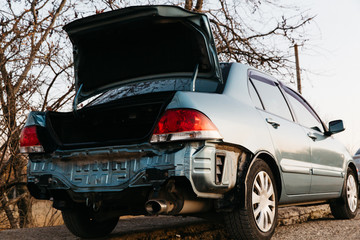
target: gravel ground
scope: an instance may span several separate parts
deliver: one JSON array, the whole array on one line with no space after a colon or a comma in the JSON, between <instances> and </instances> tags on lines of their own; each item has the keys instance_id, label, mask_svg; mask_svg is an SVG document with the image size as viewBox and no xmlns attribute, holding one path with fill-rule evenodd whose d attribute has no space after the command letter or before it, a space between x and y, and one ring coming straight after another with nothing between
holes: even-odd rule
<instances>
[{"instance_id":1,"label":"gravel ground","mask_svg":"<svg viewBox=\"0 0 360 240\"><path fill-rule=\"evenodd\" d=\"M320 240L344 240L342 239L351 240L356 240L360 239L360 215L358 214L356 218L351 220L336 220L333 218L324 218L310 221L299 224L278 227L272 239L275 240L292 240L296 239L307 240L313 239Z\"/></svg>"},{"instance_id":2,"label":"gravel ground","mask_svg":"<svg viewBox=\"0 0 360 240\"><path fill-rule=\"evenodd\" d=\"M221 224L210 223L198 218L190 217L172 217L163 216L159 217L142 217L126 219L120 219L119 223L111 235L102 239L125 240L178 240L182 239L187 240L224 240L228 238ZM277 240L309 239L326 240L360 239L360 214L354 220L336 220L329 215L329 210L327 205L313 207L306 207L288 208L280 209L279 214L279 224L272 239ZM12 230L8 230L0 232L0 239L2 240L25 239L23 240L48 239L58 240L62 239L69 240L79 239L74 236L67 230L65 226L57 226L55 227L33 228Z\"/></svg>"}]
</instances>

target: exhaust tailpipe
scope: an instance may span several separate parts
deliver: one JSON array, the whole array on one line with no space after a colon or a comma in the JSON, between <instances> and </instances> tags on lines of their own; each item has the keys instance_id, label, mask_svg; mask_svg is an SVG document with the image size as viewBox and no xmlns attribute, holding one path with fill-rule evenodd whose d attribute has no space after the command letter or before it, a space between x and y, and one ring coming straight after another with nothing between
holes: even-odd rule
<instances>
[{"instance_id":1,"label":"exhaust tailpipe","mask_svg":"<svg viewBox=\"0 0 360 240\"><path fill-rule=\"evenodd\" d=\"M169 215L188 214L203 212L210 210L213 206L213 202L209 199L205 199L197 198L194 193L186 189L186 185L178 184L176 188L175 179L170 179L165 186L161 187L161 189L156 191L151 194L149 200L145 204L145 208L147 212L151 215L156 215L165 214Z\"/></svg>"},{"instance_id":2,"label":"exhaust tailpipe","mask_svg":"<svg viewBox=\"0 0 360 240\"><path fill-rule=\"evenodd\" d=\"M160 199L154 199L147 201L145 204L145 208L148 213L152 215L167 214L171 212L174 208L174 204L168 201Z\"/></svg>"},{"instance_id":3,"label":"exhaust tailpipe","mask_svg":"<svg viewBox=\"0 0 360 240\"><path fill-rule=\"evenodd\" d=\"M145 208L147 212L151 215L155 215L168 214L172 215L181 214L188 214L208 211L211 207L212 206L211 201L207 200L185 200L181 205L179 210L178 207L180 206L175 205L173 202L161 199L152 199L148 201L147 201L145 205Z\"/></svg>"}]
</instances>

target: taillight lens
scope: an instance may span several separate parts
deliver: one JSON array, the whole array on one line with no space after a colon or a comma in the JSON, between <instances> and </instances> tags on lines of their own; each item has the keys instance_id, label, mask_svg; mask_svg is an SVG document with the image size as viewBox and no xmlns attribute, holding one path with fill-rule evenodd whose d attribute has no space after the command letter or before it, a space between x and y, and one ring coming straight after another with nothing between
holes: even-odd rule
<instances>
[{"instance_id":1,"label":"taillight lens","mask_svg":"<svg viewBox=\"0 0 360 240\"><path fill-rule=\"evenodd\" d=\"M165 112L159 121L152 135L151 142L161 142L181 140L202 139L220 139L222 138L218 130L208 117L202 113L196 110L190 109L170 109Z\"/></svg>"},{"instance_id":2,"label":"taillight lens","mask_svg":"<svg viewBox=\"0 0 360 240\"><path fill-rule=\"evenodd\" d=\"M29 153L40 152L44 152L44 148L43 147L40 143L37 133L36 126L26 126L22 131L20 137L20 152L23 153Z\"/></svg>"}]
</instances>

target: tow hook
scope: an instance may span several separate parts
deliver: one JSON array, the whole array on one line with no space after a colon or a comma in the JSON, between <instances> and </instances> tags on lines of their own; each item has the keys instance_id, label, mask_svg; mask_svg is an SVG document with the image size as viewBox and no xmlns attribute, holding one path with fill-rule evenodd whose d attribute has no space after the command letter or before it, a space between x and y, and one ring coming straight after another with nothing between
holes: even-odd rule
<instances>
[{"instance_id":1,"label":"tow hook","mask_svg":"<svg viewBox=\"0 0 360 240\"><path fill-rule=\"evenodd\" d=\"M87 207L92 207L92 208L94 212L98 212L101 206L102 202L103 201L98 200L100 201L96 201L92 200L88 197L87 196L85 203Z\"/></svg>"},{"instance_id":2,"label":"tow hook","mask_svg":"<svg viewBox=\"0 0 360 240\"><path fill-rule=\"evenodd\" d=\"M94 202L92 205L93 210L94 212L98 212L101 206L101 203L103 202L99 201L98 202Z\"/></svg>"}]
</instances>

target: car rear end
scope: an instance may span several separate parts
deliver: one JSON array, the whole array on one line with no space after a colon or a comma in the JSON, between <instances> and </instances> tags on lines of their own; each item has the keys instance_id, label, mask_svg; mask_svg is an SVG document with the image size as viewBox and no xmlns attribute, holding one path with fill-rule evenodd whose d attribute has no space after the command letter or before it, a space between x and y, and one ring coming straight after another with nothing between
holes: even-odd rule
<instances>
[{"instance_id":1,"label":"car rear end","mask_svg":"<svg viewBox=\"0 0 360 240\"><path fill-rule=\"evenodd\" d=\"M32 112L22 134L21 141L21 151L29 153L28 184L32 195L40 199L54 199L56 208L64 208L76 202L92 205L107 201L107 206L119 205L120 208L138 208L137 212L143 213L145 202L152 200L152 210L147 206L148 211L152 213L178 214L183 212L185 201L199 202L196 208L185 212L196 212L210 208L208 199L218 199L235 186L237 160L241 153L235 148L223 145L222 137L217 128L205 113L189 107L167 108L175 101L181 102L181 92L160 92L121 99L67 113L48 112L44 113ZM209 98L218 93L194 93L193 96ZM137 196L135 202L128 194ZM166 210L162 203L167 202ZM163 205L159 211L154 210Z\"/></svg>"}]
</instances>

